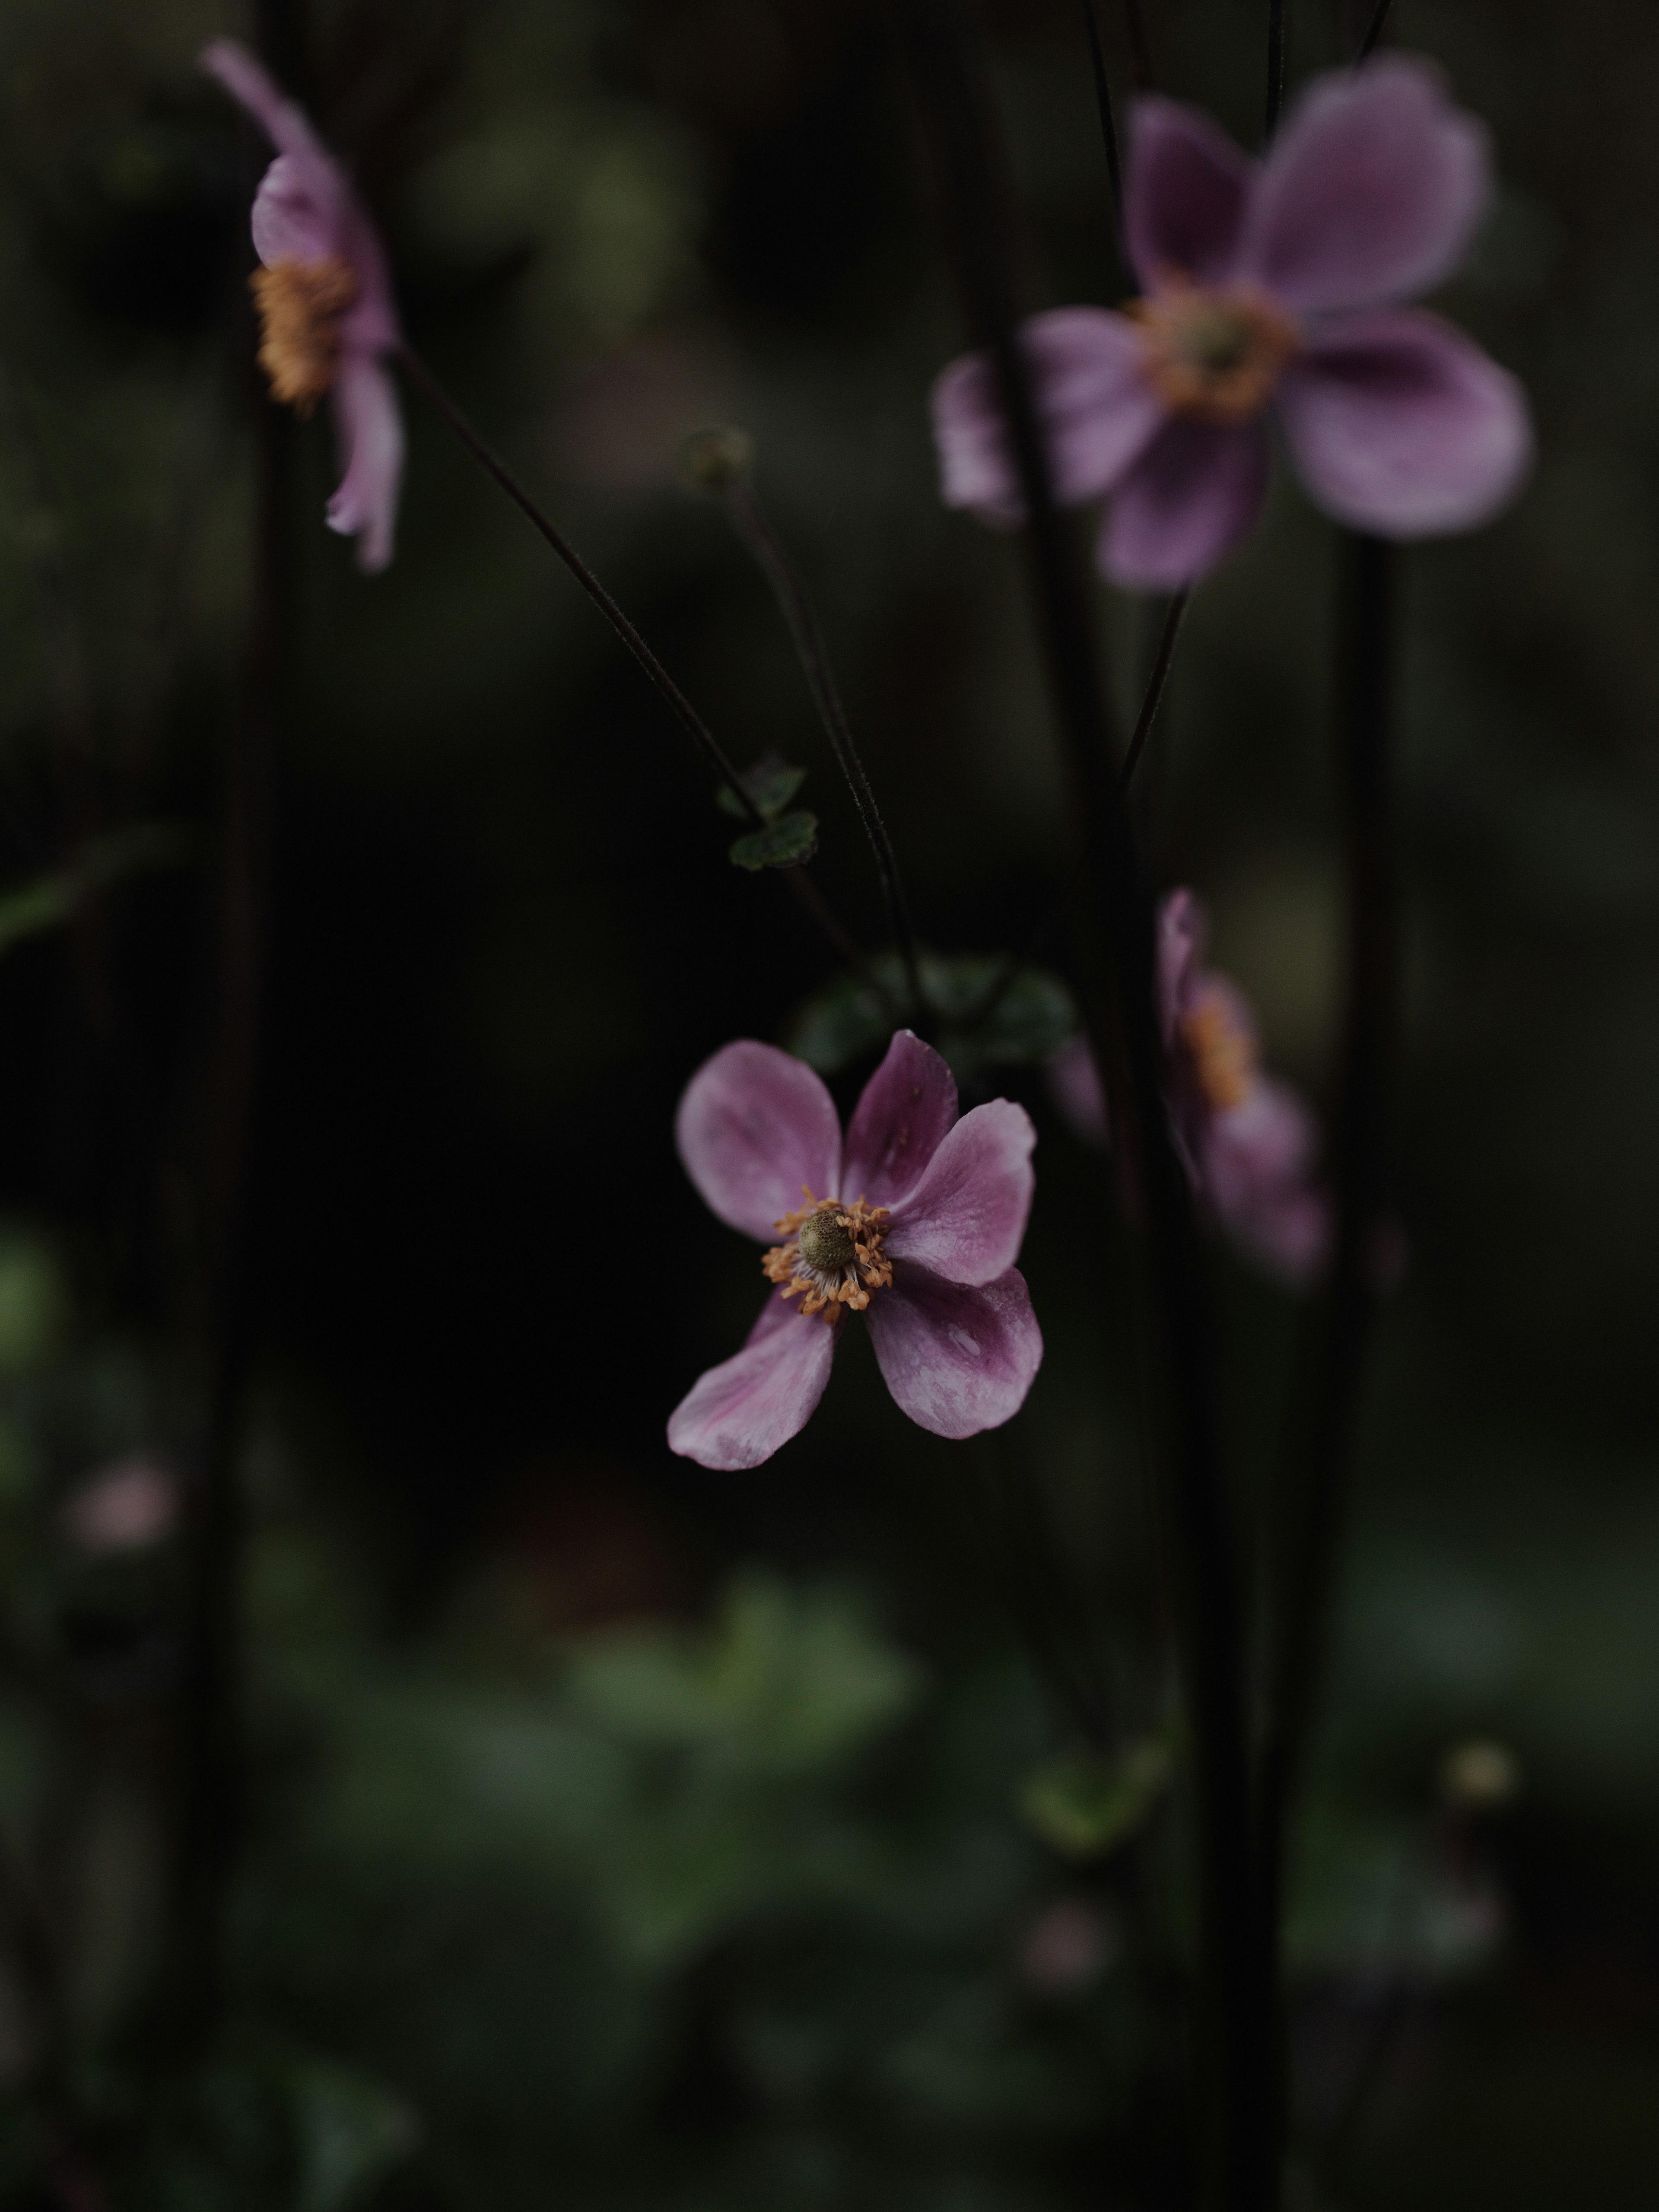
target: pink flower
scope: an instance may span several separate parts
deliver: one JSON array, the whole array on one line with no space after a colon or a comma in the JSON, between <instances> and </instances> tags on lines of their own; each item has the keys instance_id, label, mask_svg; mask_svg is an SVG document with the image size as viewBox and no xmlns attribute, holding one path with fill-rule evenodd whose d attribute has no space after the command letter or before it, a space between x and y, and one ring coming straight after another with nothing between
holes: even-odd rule
<instances>
[{"instance_id":1,"label":"pink flower","mask_svg":"<svg viewBox=\"0 0 1659 2212\"><path fill-rule=\"evenodd\" d=\"M1158 916L1158 1000L1167 1064L1166 1088L1176 1136L1200 1203L1242 1250L1289 1287L1305 1288L1322 1273L1333 1233L1329 1198L1316 1173L1319 1133L1312 1112L1294 1088L1261 1072L1255 1022L1247 1001L1230 979L1200 966L1207 927L1201 905L1190 891L1181 889L1164 900ZM1086 1043L1079 1037L1054 1057L1048 1072L1056 1102L1072 1126L1090 1142L1104 1143L1108 1130L1106 1106Z\"/></svg>"},{"instance_id":2,"label":"pink flower","mask_svg":"<svg viewBox=\"0 0 1659 2212\"><path fill-rule=\"evenodd\" d=\"M105 1465L88 1476L71 1494L62 1509L61 1527L72 1542L88 1553L111 1553L144 1549L161 1542L173 1532L180 1512L180 1484L172 1463L156 1454L141 1452Z\"/></svg>"},{"instance_id":3,"label":"pink flower","mask_svg":"<svg viewBox=\"0 0 1659 2212\"><path fill-rule=\"evenodd\" d=\"M325 392L330 397L344 475L325 512L330 528L358 539L358 564L368 572L381 571L391 561L404 449L398 392L384 360L401 345L401 335L381 244L341 164L325 149L301 109L283 97L258 60L235 41L218 39L204 50L199 61L257 120L278 151L259 185L252 211L252 240L264 267L251 280L263 327L259 358L276 398L307 416Z\"/></svg>"},{"instance_id":4,"label":"pink flower","mask_svg":"<svg viewBox=\"0 0 1659 2212\"><path fill-rule=\"evenodd\" d=\"M1270 469L1269 406L1310 498L1339 521L1395 539L1464 531L1492 517L1519 489L1533 454L1529 414L1518 383L1445 321L1402 304L1439 283L1459 263L1489 198L1491 164L1485 128L1451 105L1438 73L1422 61L1392 55L1317 80L1302 97L1263 162L1249 159L1200 112L1155 96L1136 102L1125 195L1127 243L1144 293L1121 313L1073 307L1036 316L1023 329L1060 497L1068 504L1110 498L1097 558L1106 576L1131 588L1178 589L1206 572L1249 533L1264 501ZM933 410L945 501L1007 526L1023 511L988 361L975 355L947 367L933 387Z\"/></svg>"},{"instance_id":5,"label":"pink flower","mask_svg":"<svg viewBox=\"0 0 1659 2212\"><path fill-rule=\"evenodd\" d=\"M690 1081L676 1118L677 1146L692 1182L719 1219L765 1244L781 1234L761 1264L779 1291L769 1297L741 1352L701 1376L668 1423L671 1449L713 1469L759 1466L805 1425L826 1385L845 1308L866 1312L878 1366L901 1410L933 1433L958 1440L1009 1420L1023 1402L1042 1356L1042 1337L1016 1261L1032 1200L1034 1130L1023 1108L1001 1099L958 1116L956 1084L944 1059L908 1030L900 1030L862 1094L843 1141L835 1106L824 1085L806 1064L766 1043L738 1041L719 1051Z\"/></svg>"}]
</instances>

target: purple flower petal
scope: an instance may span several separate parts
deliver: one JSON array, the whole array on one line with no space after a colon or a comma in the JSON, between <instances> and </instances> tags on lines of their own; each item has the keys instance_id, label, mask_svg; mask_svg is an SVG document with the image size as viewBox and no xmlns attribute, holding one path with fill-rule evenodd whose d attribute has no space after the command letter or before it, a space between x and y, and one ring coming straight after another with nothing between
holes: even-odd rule
<instances>
[{"instance_id":1,"label":"purple flower petal","mask_svg":"<svg viewBox=\"0 0 1659 2212\"><path fill-rule=\"evenodd\" d=\"M1103 1146L1109 1143L1109 1122L1105 1095L1087 1037L1079 1035L1066 1041L1047 1061L1046 1073L1051 1097L1072 1133L1089 1146Z\"/></svg>"},{"instance_id":2,"label":"purple flower petal","mask_svg":"<svg viewBox=\"0 0 1659 2212\"><path fill-rule=\"evenodd\" d=\"M1030 1159L1036 1136L1028 1114L1018 1104L1000 1098L975 1109L956 1123L937 1148L923 1176L904 1199L895 1206L884 1249L906 1269L918 1262L954 1284L983 1285L1002 1276L1018 1255L1030 1208L1035 1179Z\"/></svg>"},{"instance_id":3,"label":"purple flower petal","mask_svg":"<svg viewBox=\"0 0 1659 2212\"><path fill-rule=\"evenodd\" d=\"M840 1196L846 1200L866 1199L872 1206L890 1206L915 1186L957 1118L957 1094L954 1079L944 1057L907 1029L895 1033L884 1059L863 1091L847 1131Z\"/></svg>"},{"instance_id":4,"label":"purple flower petal","mask_svg":"<svg viewBox=\"0 0 1659 2212\"><path fill-rule=\"evenodd\" d=\"M326 159L322 145L301 107L283 95L263 64L246 46L233 40L221 38L211 42L198 55L198 66L213 76L253 116L281 155L313 155Z\"/></svg>"},{"instance_id":5,"label":"purple flower petal","mask_svg":"<svg viewBox=\"0 0 1659 2212\"><path fill-rule=\"evenodd\" d=\"M256 193L252 213L252 234L256 252L267 268L286 261L313 261L332 257L349 258L345 252L349 192L336 163L319 151L281 155L266 170Z\"/></svg>"},{"instance_id":6,"label":"purple flower petal","mask_svg":"<svg viewBox=\"0 0 1659 2212\"><path fill-rule=\"evenodd\" d=\"M769 1245L775 1241L775 1224L781 1216L801 1207L803 1185L819 1199L840 1195L841 1140L836 1109L823 1081L806 1064L770 1044L740 1040L720 1049L693 1076L684 1094L676 1116L676 1141L682 1162L700 1194L719 1219Z\"/></svg>"},{"instance_id":7,"label":"purple flower petal","mask_svg":"<svg viewBox=\"0 0 1659 2212\"><path fill-rule=\"evenodd\" d=\"M388 372L372 354L346 357L330 397L345 473L325 512L329 528L358 538L357 564L369 574L385 569L392 557L404 448L402 421L396 386Z\"/></svg>"},{"instance_id":8,"label":"purple flower petal","mask_svg":"<svg viewBox=\"0 0 1659 2212\"><path fill-rule=\"evenodd\" d=\"M1299 472L1315 501L1340 521L1390 537L1409 538L1465 530L1488 520L1514 495L1531 466L1533 441L1528 406L1520 385L1462 333L1423 311L1402 310L1346 321L1298 360L1281 381L1277 398L1285 436Z\"/></svg>"},{"instance_id":9,"label":"purple flower petal","mask_svg":"<svg viewBox=\"0 0 1659 2212\"><path fill-rule=\"evenodd\" d=\"M1268 443L1260 422L1219 426L1188 418L1172 418L1121 481L1111 501L1097 552L1100 568L1109 580L1133 589L1173 590L1188 585L1208 570L1249 532L1265 500L1270 466Z\"/></svg>"},{"instance_id":10,"label":"purple flower petal","mask_svg":"<svg viewBox=\"0 0 1659 2212\"><path fill-rule=\"evenodd\" d=\"M1298 101L1267 158L1249 211L1237 275L1261 284L1294 311L1314 312L1381 306L1425 292L1449 274L1462 257L1490 195L1488 137L1480 122L1452 106L1439 73L1421 60L1389 55L1354 71L1333 72L1319 79Z\"/></svg>"},{"instance_id":11,"label":"purple flower petal","mask_svg":"<svg viewBox=\"0 0 1659 2212\"><path fill-rule=\"evenodd\" d=\"M774 1296L769 1297L741 1352L702 1376L670 1419L666 1435L671 1449L713 1470L732 1471L761 1465L803 1428L819 1401L830 1374L838 1329Z\"/></svg>"},{"instance_id":12,"label":"purple flower petal","mask_svg":"<svg viewBox=\"0 0 1659 2212\"><path fill-rule=\"evenodd\" d=\"M1214 1116L1204 1141L1200 1174L1204 1193L1218 1221L1237 1243L1270 1273L1291 1287L1305 1287L1321 1273L1328 1256L1332 1225L1329 1198L1313 1176L1320 1132L1311 1109L1289 1085L1264 1076L1241 1105Z\"/></svg>"},{"instance_id":13,"label":"purple flower petal","mask_svg":"<svg viewBox=\"0 0 1659 2212\"><path fill-rule=\"evenodd\" d=\"M1021 332L1048 438L1057 496L1066 504L1087 501L1107 490L1156 433L1164 407L1141 374L1142 343L1135 325L1125 317L1093 307L1053 310L1027 320ZM1023 506L990 361L977 353L951 363L936 380L932 396L933 423L941 474L941 496L947 506L969 508L987 520L1007 527L1022 519Z\"/></svg>"},{"instance_id":14,"label":"purple flower petal","mask_svg":"<svg viewBox=\"0 0 1659 2212\"><path fill-rule=\"evenodd\" d=\"M1179 1019L1187 1005L1208 937L1208 917L1201 902L1189 888L1182 887L1167 895L1159 904L1157 921L1156 981L1161 1033L1166 1050L1174 1044Z\"/></svg>"},{"instance_id":15,"label":"purple flower petal","mask_svg":"<svg viewBox=\"0 0 1659 2212\"><path fill-rule=\"evenodd\" d=\"M1223 282L1231 271L1256 165L1203 112L1158 96L1138 99L1133 111L1124 198L1129 256L1145 289L1154 289L1177 273L1202 283Z\"/></svg>"},{"instance_id":16,"label":"purple flower petal","mask_svg":"<svg viewBox=\"0 0 1659 2212\"><path fill-rule=\"evenodd\" d=\"M878 1365L897 1405L912 1420L936 1435L958 1440L1001 1425L1019 1410L1042 1360L1042 1341L1024 1279L1013 1267L979 1288L950 1283L911 1262L896 1274L893 1285L872 1298L867 1316Z\"/></svg>"}]
</instances>

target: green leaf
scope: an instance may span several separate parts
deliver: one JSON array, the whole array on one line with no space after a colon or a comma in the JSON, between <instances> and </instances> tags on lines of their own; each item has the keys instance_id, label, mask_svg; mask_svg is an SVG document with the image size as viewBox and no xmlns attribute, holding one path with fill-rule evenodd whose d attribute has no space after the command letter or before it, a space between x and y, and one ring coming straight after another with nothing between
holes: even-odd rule
<instances>
[{"instance_id":1,"label":"green leaf","mask_svg":"<svg viewBox=\"0 0 1659 2212\"><path fill-rule=\"evenodd\" d=\"M0 895L0 954L19 942L64 923L90 893L128 876L180 865L190 856L192 841L190 833L180 825L164 823L139 823L88 841L70 868Z\"/></svg>"},{"instance_id":2,"label":"green leaf","mask_svg":"<svg viewBox=\"0 0 1659 2212\"><path fill-rule=\"evenodd\" d=\"M794 811L769 823L767 828L738 839L729 849L732 863L750 872L799 866L811 859L817 848L817 819L811 811Z\"/></svg>"},{"instance_id":3,"label":"green leaf","mask_svg":"<svg viewBox=\"0 0 1659 2212\"><path fill-rule=\"evenodd\" d=\"M959 1078L966 1079L985 1067L1039 1063L1058 1049L1079 1028L1076 1005L1064 981L1045 969L1027 964L1008 978L1006 957L994 954L944 956L923 950L919 958L921 985L938 1046ZM788 1033L788 1048L822 1073L830 1075L887 1043L898 1009L908 1009L905 980L896 953L885 951L868 963L873 985L843 973L799 1008Z\"/></svg>"},{"instance_id":4,"label":"green leaf","mask_svg":"<svg viewBox=\"0 0 1659 2212\"><path fill-rule=\"evenodd\" d=\"M1160 1736L1133 1739L1112 1757L1079 1749L1045 1762L1028 1778L1018 1796L1018 1808L1026 1823L1051 1846L1068 1857L1082 1860L1102 1856L1124 1842L1141 1826L1173 1778L1174 1761L1170 1744Z\"/></svg>"},{"instance_id":5,"label":"green leaf","mask_svg":"<svg viewBox=\"0 0 1659 2212\"><path fill-rule=\"evenodd\" d=\"M315 2057L295 2064L289 2085L295 2165L295 2212L339 2212L361 2199L414 2148L419 2130L408 2106L380 2082L346 2066Z\"/></svg>"},{"instance_id":6,"label":"green leaf","mask_svg":"<svg viewBox=\"0 0 1659 2212\"><path fill-rule=\"evenodd\" d=\"M765 755L738 778L749 799L769 823L783 812L805 779L806 770L792 766L775 752ZM716 799L720 808L738 819L749 818L732 791L724 784L717 789Z\"/></svg>"}]
</instances>

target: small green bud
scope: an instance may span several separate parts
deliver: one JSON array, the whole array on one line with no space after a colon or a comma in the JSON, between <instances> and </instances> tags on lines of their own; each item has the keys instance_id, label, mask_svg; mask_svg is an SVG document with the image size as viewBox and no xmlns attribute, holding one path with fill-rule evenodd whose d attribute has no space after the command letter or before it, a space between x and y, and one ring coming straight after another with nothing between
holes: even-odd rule
<instances>
[{"instance_id":1,"label":"small green bud","mask_svg":"<svg viewBox=\"0 0 1659 2212\"><path fill-rule=\"evenodd\" d=\"M828 1207L818 1210L802 1227L798 1238L801 1257L807 1265L827 1274L846 1267L854 1261L855 1249L853 1237L839 1218L839 1208Z\"/></svg>"},{"instance_id":2,"label":"small green bud","mask_svg":"<svg viewBox=\"0 0 1659 2212\"><path fill-rule=\"evenodd\" d=\"M685 440L679 453L680 476L690 489L711 496L720 496L741 486L749 477L755 458L755 442L745 430L732 425L714 425L693 434Z\"/></svg>"}]
</instances>

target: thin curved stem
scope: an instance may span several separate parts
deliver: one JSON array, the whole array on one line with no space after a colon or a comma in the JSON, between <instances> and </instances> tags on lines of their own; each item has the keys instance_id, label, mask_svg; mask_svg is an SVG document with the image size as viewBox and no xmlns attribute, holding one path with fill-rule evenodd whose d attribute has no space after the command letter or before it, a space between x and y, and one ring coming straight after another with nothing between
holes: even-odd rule
<instances>
[{"instance_id":1,"label":"thin curved stem","mask_svg":"<svg viewBox=\"0 0 1659 2212\"><path fill-rule=\"evenodd\" d=\"M1378 44L1391 9L1392 0L1377 0L1369 23L1359 42L1354 58L1355 67L1367 59Z\"/></svg>"},{"instance_id":2,"label":"thin curved stem","mask_svg":"<svg viewBox=\"0 0 1659 2212\"><path fill-rule=\"evenodd\" d=\"M1079 0L1090 51L1093 82L1112 203L1113 221L1121 257L1127 268L1128 262L1123 213L1124 203L1121 153L1104 52L1093 0Z\"/></svg>"},{"instance_id":3,"label":"thin curved stem","mask_svg":"<svg viewBox=\"0 0 1659 2212\"><path fill-rule=\"evenodd\" d=\"M722 501L737 533L768 580L783 614L824 729L848 786L875 859L890 925L899 953L909 999L918 1012L926 1009L911 918L894 848L851 732L815 607L751 484L744 480L730 487Z\"/></svg>"}]
</instances>

